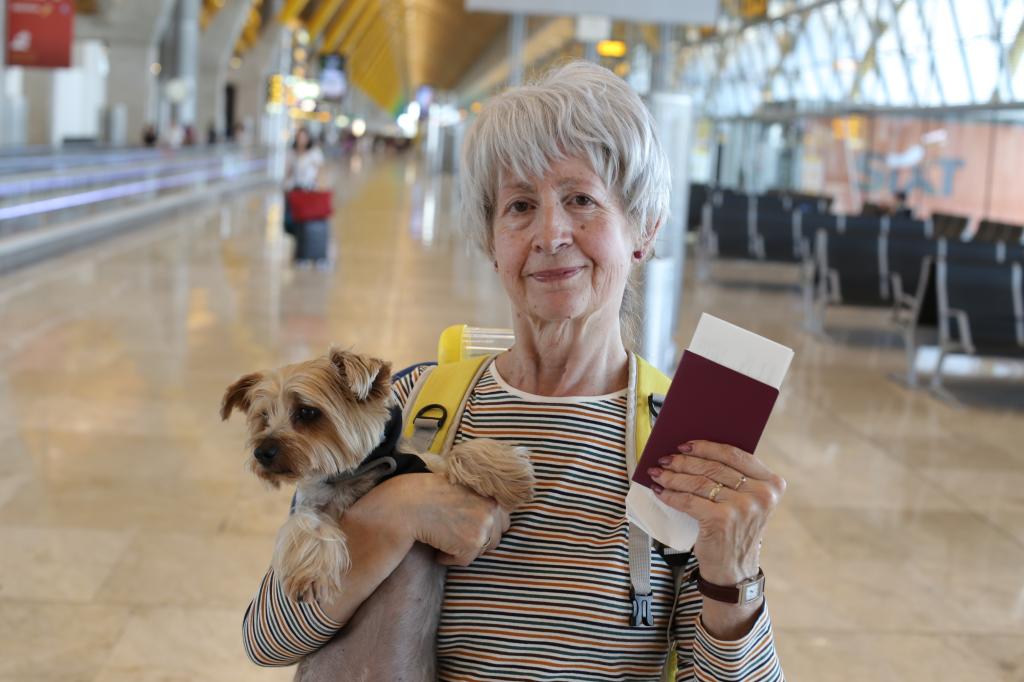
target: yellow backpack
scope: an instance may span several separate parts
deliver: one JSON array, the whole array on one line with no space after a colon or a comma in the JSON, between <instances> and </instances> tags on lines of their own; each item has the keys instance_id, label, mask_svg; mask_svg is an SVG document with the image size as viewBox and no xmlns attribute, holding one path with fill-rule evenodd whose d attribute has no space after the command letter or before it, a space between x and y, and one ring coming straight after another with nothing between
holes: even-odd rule
<instances>
[{"instance_id":1,"label":"yellow backpack","mask_svg":"<svg viewBox=\"0 0 1024 682\"><path fill-rule=\"evenodd\" d=\"M428 368L418 379L406 402L404 413L404 435L417 450L438 453L446 452L452 446L457 430L450 427L459 423L473 388L499 350L510 344L512 337L508 330L479 330L460 324L445 330L440 339L437 366ZM627 414L627 427L626 452L630 478L645 446L670 383L670 378L638 356L630 353L630 363ZM631 597L633 602L632 627L652 626L650 575L650 556L651 538L635 525L629 524ZM677 597L683 564L690 553L661 548L673 567ZM672 622L670 617L669 630L670 649L663 676L664 680L675 680L676 658L671 633ZM478 343L471 342L475 334ZM480 336L486 340L479 344Z\"/></svg>"}]
</instances>

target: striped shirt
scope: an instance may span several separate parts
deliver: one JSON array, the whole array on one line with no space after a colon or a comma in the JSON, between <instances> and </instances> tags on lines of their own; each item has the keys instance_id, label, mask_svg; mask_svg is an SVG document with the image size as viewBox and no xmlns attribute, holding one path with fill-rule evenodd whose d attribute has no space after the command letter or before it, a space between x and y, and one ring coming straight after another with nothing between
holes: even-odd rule
<instances>
[{"instance_id":1,"label":"striped shirt","mask_svg":"<svg viewBox=\"0 0 1024 682\"><path fill-rule=\"evenodd\" d=\"M629 487L625 458L627 392L584 398L556 398L530 395L505 384L492 363L470 397L454 442L477 438L505 440L529 449L537 480L534 499L511 515L511 525L499 544L467 567L449 567L437 639L438 679L446 681L599 680L658 681L671 640L677 646L678 680L783 680L767 611L763 608L751 632L739 641L718 641L705 630L699 617L702 601L694 580L681 584L671 634L668 630L674 592L671 569L659 553L652 549L653 628L630 628L631 611L628 536L623 504ZM326 642L339 627L314 603L294 603L284 595L272 572L268 573L244 617L244 638L247 655L259 665L289 665ZM395 383L395 396L403 404L418 376L419 370Z\"/></svg>"}]
</instances>

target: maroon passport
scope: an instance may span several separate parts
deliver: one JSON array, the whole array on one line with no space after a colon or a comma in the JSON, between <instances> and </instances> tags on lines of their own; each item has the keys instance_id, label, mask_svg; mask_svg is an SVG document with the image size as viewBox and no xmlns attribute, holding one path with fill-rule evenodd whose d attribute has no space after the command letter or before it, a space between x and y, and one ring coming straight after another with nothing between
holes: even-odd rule
<instances>
[{"instance_id":1,"label":"maroon passport","mask_svg":"<svg viewBox=\"0 0 1024 682\"><path fill-rule=\"evenodd\" d=\"M750 453L754 452L779 393L777 389L687 350L683 355L643 453L634 472L633 480L648 487L653 484L647 469L660 466L658 460L665 455L678 454L678 446L692 440L705 440L728 444Z\"/></svg>"}]
</instances>

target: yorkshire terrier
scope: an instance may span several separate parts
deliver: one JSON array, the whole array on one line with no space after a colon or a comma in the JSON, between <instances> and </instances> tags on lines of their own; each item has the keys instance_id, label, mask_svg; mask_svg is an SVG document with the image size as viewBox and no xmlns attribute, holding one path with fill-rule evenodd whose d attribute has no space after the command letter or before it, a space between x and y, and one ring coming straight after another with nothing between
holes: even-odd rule
<instances>
[{"instance_id":1,"label":"yorkshire terrier","mask_svg":"<svg viewBox=\"0 0 1024 682\"><path fill-rule=\"evenodd\" d=\"M327 355L305 362L243 376L226 389L219 413L224 420L237 408L247 415L250 452L248 467L258 477L276 488L283 483L296 483L295 509L279 532L271 565L286 594L296 600L329 600L340 593L351 561L345 538L337 523L347 508L386 477L400 473L424 470L445 475L450 482L462 484L510 511L531 499L534 479L527 451L492 439L472 439L453 446L445 456L415 452L401 440L402 414L392 396L390 363L333 347Z\"/></svg>"}]
</instances>

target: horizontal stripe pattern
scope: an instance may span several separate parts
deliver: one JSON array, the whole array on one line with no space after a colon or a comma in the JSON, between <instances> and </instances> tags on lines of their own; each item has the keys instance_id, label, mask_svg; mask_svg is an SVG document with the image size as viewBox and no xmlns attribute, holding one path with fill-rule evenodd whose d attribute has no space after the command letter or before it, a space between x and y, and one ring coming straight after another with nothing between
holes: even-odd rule
<instances>
[{"instance_id":1,"label":"horizontal stripe pattern","mask_svg":"<svg viewBox=\"0 0 1024 682\"><path fill-rule=\"evenodd\" d=\"M250 604L243 618L243 642L246 653L250 660L258 665L268 667L292 665L304 656L318 649L331 639L341 626L324 614L317 602L301 603L289 598L284 592L272 568L265 576L256 595Z\"/></svg>"},{"instance_id":2,"label":"horizontal stripe pattern","mask_svg":"<svg viewBox=\"0 0 1024 682\"><path fill-rule=\"evenodd\" d=\"M549 401L505 388L493 367L480 380L460 423L455 442L476 438L492 438L511 442L530 449L537 479L535 500L513 514L510 527L499 545L467 567L449 567L438 635L438 679L447 682L470 681L576 680L659 681L670 640L676 644L679 680L782 680L767 610L763 609L751 633L737 642L722 642L708 634L700 620L702 599L693 580L681 585L670 634L668 630L673 603L673 573L660 554L652 550L653 628L630 628L628 529L624 516L624 501L628 488L625 459L626 395L616 394L590 399ZM321 646L338 628L315 606L288 601L270 571L245 616L245 640L248 656L259 665L288 665ZM423 367L399 380L393 389L399 403L404 404Z\"/></svg>"}]
</instances>

